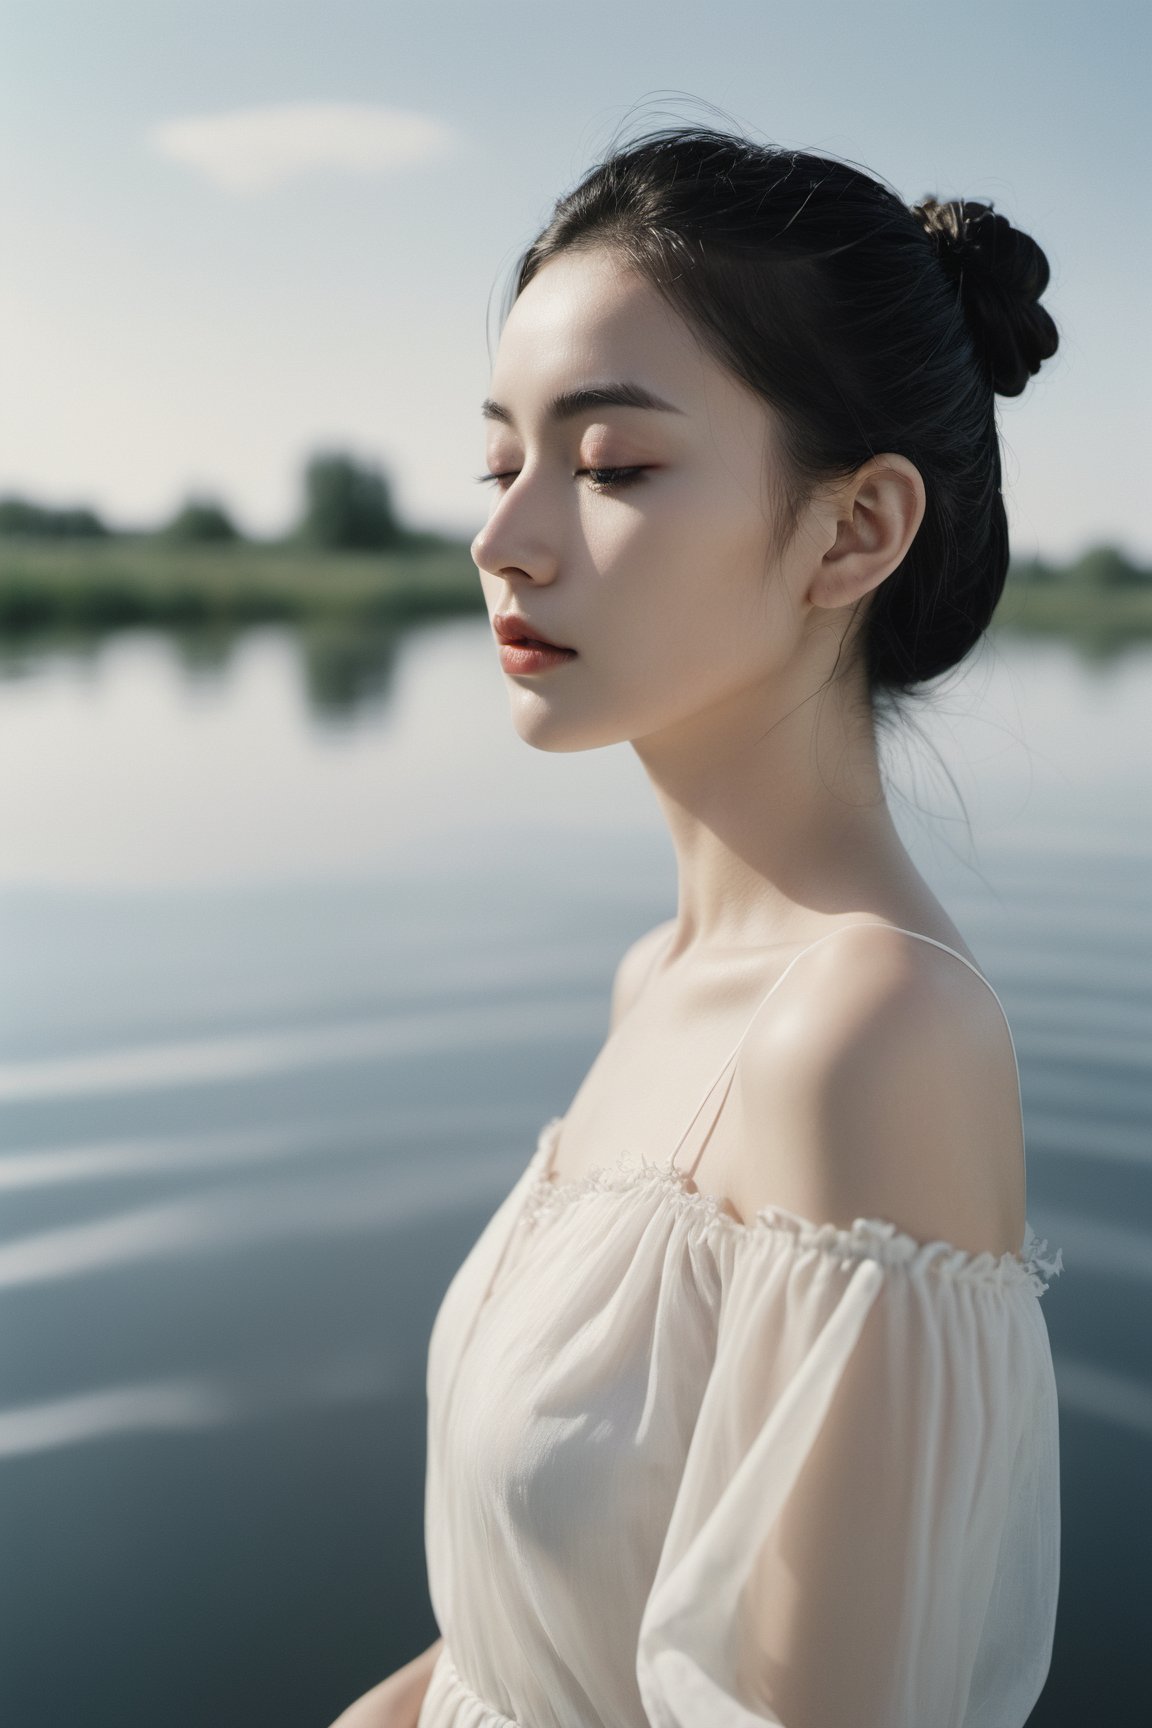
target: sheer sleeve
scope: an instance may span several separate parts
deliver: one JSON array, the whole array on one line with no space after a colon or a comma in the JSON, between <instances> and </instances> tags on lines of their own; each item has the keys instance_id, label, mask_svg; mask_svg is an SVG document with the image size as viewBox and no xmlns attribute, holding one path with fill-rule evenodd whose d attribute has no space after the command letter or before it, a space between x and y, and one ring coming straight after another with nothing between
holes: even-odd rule
<instances>
[{"instance_id":1,"label":"sheer sleeve","mask_svg":"<svg viewBox=\"0 0 1152 1728\"><path fill-rule=\"evenodd\" d=\"M1046 1324L1037 1299L1061 1261L1043 1262L1030 1228L1022 1255L971 1254L942 1243L920 1244L884 1221L857 1219L850 1230L814 1225L778 1208L766 1208L753 1227L722 1235L723 1285L717 1349L638 1637L637 1680L652 1728L1015 1728L1025 1722L1049 1670L1058 1589L1060 1524L1056 1391Z\"/></svg>"}]
</instances>

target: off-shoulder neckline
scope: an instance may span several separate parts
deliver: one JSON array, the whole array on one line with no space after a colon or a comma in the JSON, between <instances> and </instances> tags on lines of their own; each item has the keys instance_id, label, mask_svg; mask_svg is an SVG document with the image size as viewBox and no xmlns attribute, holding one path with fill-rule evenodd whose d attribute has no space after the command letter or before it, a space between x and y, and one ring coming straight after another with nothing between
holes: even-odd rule
<instances>
[{"instance_id":1,"label":"off-shoulder neckline","mask_svg":"<svg viewBox=\"0 0 1152 1728\"><path fill-rule=\"evenodd\" d=\"M718 1197L689 1186L693 1178L672 1167L621 1153L615 1164L599 1164L577 1178L557 1179L545 1166L564 1118L554 1115L540 1130L535 1151L526 1171L527 1189L522 1219L531 1227L548 1215L560 1215L591 1195L612 1193L626 1200L648 1198L673 1207L691 1228L724 1233L732 1242L774 1241L833 1254L840 1258L871 1258L886 1264L929 1269L946 1278L1000 1288L1019 1286L1043 1295L1049 1279L1063 1271L1062 1248L1049 1258L1047 1241L1039 1238L1027 1221L1021 1249L997 1255L990 1250L972 1252L943 1240L920 1242L889 1219L857 1217L848 1229L831 1223L819 1223L775 1203L759 1208L751 1220L743 1221L724 1211Z\"/></svg>"}]
</instances>

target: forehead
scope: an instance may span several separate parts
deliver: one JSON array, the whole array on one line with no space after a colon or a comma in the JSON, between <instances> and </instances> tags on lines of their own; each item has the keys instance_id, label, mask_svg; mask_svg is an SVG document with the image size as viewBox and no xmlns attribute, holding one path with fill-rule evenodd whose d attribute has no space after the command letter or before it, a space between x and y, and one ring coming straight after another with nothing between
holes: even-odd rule
<instances>
[{"instance_id":1,"label":"forehead","mask_svg":"<svg viewBox=\"0 0 1152 1728\"><path fill-rule=\"evenodd\" d=\"M599 375L634 378L666 396L674 379L682 388L701 387L700 373L707 360L699 340L658 291L620 255L600 248L568 250L545 264L514 303L503 328L492 375L492 396L505 400L507 391L544 395Z\"/></svg>"}]
</instances>

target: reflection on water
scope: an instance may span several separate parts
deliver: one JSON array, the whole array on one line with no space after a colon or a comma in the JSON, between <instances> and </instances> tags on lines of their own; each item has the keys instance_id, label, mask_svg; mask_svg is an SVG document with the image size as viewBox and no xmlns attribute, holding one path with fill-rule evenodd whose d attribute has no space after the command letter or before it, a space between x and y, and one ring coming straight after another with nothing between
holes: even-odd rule
<instances>
[{"instance_id":1,"label":"reflection on water","mask_svg":"<svg viewBox=\"0 0 1152 1728\"><path fill-rule=\"evenodd\" d=\"M399 652L399 631L378 629L355 629L334 625L314 626L298 633L298 646L309 703L315 716L341 717L353 715L366 708L383 709L387 702Z\"/></svg>"},{"instance_id":2,"label":"reflection on water","mask_svg":"<svg viewBox=\"0 0 1152 1728\"><path fill-rule=\"evenodd\" d=\"M465 618L386 638L259 629L235 637L124 632L80 653L23 650L0 684L0 935L6 968L0 994L0 1610L11 1633L0 1669L0 1718L9 1726L329 1722L368 1675L393 1668L435 1637L422 1574L423 1381L428 1333L441 1293L478 1229L523 1167L542 1122L565 1106L604 1035L611 973L625 943L674 907L673 860L647 784L628 748L555 756L526 750L514 734L485 621ZM1061 645L1003 641L916 720L932 746L895 740L888 765L901 832L1001 994L1018 1046L1027 1130L1030 1222L1066 1265L1042 1300L1057 1363L1065 1492L1061 1608L1053 1673L1033 1722L1080 1724L1106 1687L1119 1720L1131 1715L1143 1652L1133 1606L1149 1599L1152 1336L1152 813L1143 786L1152 650L1119 660L1106 678ZM935 749L956 784L971 831L931 761Z\"/></svg>"},{"instance_id":3,"label":"reflection on water","mask_svg":"<svg viewBox=\"0 0 1152 1728\"><path fill-rule=\"evenodd\" d=\"M405 630L399 625L329 620L295 627L287 633L313 718L340 718L386 705ZM234 671L252 630L223 624L197 624L161 633L150 630L116 633L120 641L131 636L162 642L174 665L191 680L206 682L226 680ZM0 637L0 680L15 681L43 661L49 640ZM57 651L66 655L74 670L97 666L114 640L105 632L70 635L59 642Z\"/></svg>"}]
</instances>

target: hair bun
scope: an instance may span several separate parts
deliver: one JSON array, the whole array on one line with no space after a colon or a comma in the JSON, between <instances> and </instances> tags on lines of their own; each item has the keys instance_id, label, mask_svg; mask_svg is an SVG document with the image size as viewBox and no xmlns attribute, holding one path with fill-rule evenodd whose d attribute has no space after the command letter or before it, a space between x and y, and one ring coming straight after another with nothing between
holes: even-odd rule
<instances>
[{"instance_id":1,"label":"hair bun","mask_svg":"<svg viewBox=\"0 0 1152 1728\"><path fill-rule=\"evenodd\" d=\"M941 265L958 284L967 322L996 394L1018 396L1042 363L1057 351L1058 333L1052 318L1038 302L1049 282L1050 272L1045 253L1030 236L1017 229L989 204L973 201L940 201L931 196L910 208L929 236Z\"/></svg>"}]
</instances>

